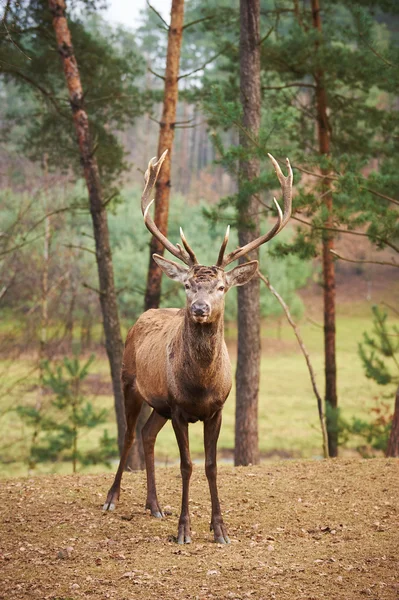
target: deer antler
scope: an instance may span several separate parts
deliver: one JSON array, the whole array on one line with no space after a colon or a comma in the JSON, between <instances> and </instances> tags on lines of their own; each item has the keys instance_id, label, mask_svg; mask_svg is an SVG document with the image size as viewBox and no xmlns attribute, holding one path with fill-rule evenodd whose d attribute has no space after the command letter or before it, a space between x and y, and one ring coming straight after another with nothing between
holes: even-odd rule
<instances>
[{"instance_id":1,"label":"deer antler","mask_svg":"<svg viewBox=\"0 0 399 600\"><path fill-rule=\"evenodd\" d=\"M150 160L145 175L145 187L141 199L141 207L144 218L144 222L147 228L158 241L173 255L189 266L191 266L198 263L195 255L188 243L181 228L180 229L181 239L185 250L178 244L174 245L163 235L156 225L148 211L155 199L148 201L157 179L168 150L165 150L157 162L155 157Z\"/></svg>"},{"instance_id":2,"label":"deer antler","mask_svg":"<svg viewBox=\"0 0 399 600\"><path fill-rule=\"evenodd\" d=\"M218 260L216 266L223 268L240 257L247 254L261 245L269 241L282 230L287 223L291 215L292 209L292 191L293 175L290 163L287 157L286 162L288 170L288 175L284 176L278 163L270 153L268 155L273 164L283 192L283 201L284 211L283 213L275 197L273 199L278 211L278 220L271 230L266 234L250 242L244 246L236 249L231 252L224 258L225 249L227 245L229 232L229 226L227 229L219 254Z\"/></svg>"}]
</instances>

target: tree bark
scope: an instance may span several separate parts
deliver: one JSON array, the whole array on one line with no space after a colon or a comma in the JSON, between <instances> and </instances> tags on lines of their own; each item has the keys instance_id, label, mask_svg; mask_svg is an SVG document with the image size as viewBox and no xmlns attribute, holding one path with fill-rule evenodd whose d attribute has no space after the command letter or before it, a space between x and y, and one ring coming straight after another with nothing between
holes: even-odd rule
<instances>
[{"instance_id":1,"label":"tree bark","mask_svg":"<svg viewBox=\"0 0 399 600\"><path fill-rule=\"evenodd\" d=\"M260 355L261 351L260 332L259 278L255 277L246 285L238 288L238 351L236 375L236 414L235 437L235 465L259 464L258 431L258 402ZM261 109L260 86L260 59L259 34L260 4L259 0L240 0L240 92L243 109L243 127L257 139L259 133ZM239 211L240 224L238 234L240 247L259 236L259 220L257 199L250 195ZM239 186L259 176L260 165L257 157L239 161ZM251 146L246 134L240 134L240 144L244 147ZM249 255L250 260L259 258L257 249ZM244 257L240 262L247 262Z\"/></svg>"},{"instance_id":2,"label":"tree bark","mask_svg":"<svg viewBox=\"0 0 399 600\"><path fill-rule=\"evenodd\" d=\"M178 97L178 82L184 14L184 0L172 0L171 15L171 20L168 33L168 40L163 107L158 146L158 158L167 148L168 151L156 184L154 221L161 232L167 236L169 205L172 149L173 145ZM156 238L152 237L150 245L150 258L145 299L145 310L152 308L158 308L160 300L162 271L152 258L153 253L164 255L164 248Z\"/></svg>"},{"instance_id":3,"label":"tree bark","mask_svg":"<svg viewBox=\"0 0 399 600\"><path fill-rule=\"evenodd\" d=\"M110 366L114 398L114 402L118 432L118 447L122 450L125 428L125 418L123 398L120 380L120 375L123 349L114 283L112 260L106 211L103 204L103 198L97 162L94 156L89 128L88 116L84 106L84 97L80 77L65 13L66 7L64 0L49 0L49 6L53 19L53 25L57 41L58 51L61 57L70 100L84 174L88 190L90 210L93 224L100 289L100 301L103 319L106 349Z\"/></svg>"},{"instance_id":4,"label":"tree bark","mask_svg":"<svg viewBox=\"0 0 399 600\"><path fill-rule=\"evenodd\" d=\"M396 392L395 402L395 406L392 424L392 428L390 433L390 437L388 443L386 455L388 457L399 457L399 386Z\"/></svg>"},{"instance_id":5,"label":"tree bark","mask_svg":"<svg viewBox=\"0 0 399 600\"><path fill-rule=\"evenodd\" d=\"M324 302L324 337L325 359L325 395L329 451L330 457L336 457L338 453L338 430L337 423L338 411L336 357L335 339L336 335L335 324L335 272L334 259L331 251L334 247L334 239L331 231L325 230L323 234L322 251ZM318 70L314 75L316 88L317 129L318 133L319 151L321 155L328 155L330 151L330 130L327 111L327 97L324 85L324 74L322 70ZM325 227L333 228L333 201L331 187L331 179L322 179L323 201L326 211ZM322 29L319 0L311 0L313 25L321 34ZM323 175L329 176L328 169L320 169ZM316 42L316 51L320 43Z\"/></svg>"}]
</instances>

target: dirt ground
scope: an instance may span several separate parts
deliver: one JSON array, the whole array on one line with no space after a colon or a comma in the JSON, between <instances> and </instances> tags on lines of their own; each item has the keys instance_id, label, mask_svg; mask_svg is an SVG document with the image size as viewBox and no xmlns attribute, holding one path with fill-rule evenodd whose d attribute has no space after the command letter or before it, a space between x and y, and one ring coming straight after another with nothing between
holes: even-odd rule
<instances>
[{"instance_id":1,"label":"dirt ground","mask_svg":"<svg viewBox=\"0 0 399 600\"><path fill-rule=\"evenodd\" d=\"M125 474L120 503L115 513L102 513L101 507L113 476L56 476L2 481L0 495L0 599L48 599L58 600L99 599L260 599L399 599L399 461L383 459L363 460L342 460L330 461L275 462L247 468L219 467L219 486L224 516L233 543L227 546L214 544L209 529L210 505L207 483L201 467L194 466L191 491L193 541L191 545L179 546L175 543L180 495L180 477L178 468L158 468L158 496L170 515L161 521L149 516L143 509L145 498L145 477L143 473Z\"/></svg>"}]
</instances>

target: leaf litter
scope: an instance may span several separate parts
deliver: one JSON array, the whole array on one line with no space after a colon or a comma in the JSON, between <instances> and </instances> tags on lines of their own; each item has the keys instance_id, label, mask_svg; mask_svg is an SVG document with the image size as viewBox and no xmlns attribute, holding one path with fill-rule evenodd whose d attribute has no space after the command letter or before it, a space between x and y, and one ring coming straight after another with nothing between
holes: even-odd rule
<instances>
[{"instance_id":1,"label":"leaf litter","mask_svg":"<svg viewBox=\"0 0 399 600\"><path fill-rule=\"evenodd\" d=\"M266 599L291 600L344 600L368 597L380 600L398 600L399 593L399 461L392 459L355 460L269 462L249 468L219 466L219 489L224 517L232 543L226 546L213 543L209 529L210 503L206 479L202 469L196 464L190 490L193 537L192 545L178 546L175 541L181 490L178 470L174 467L158 469L158 496L171 514L161 520L152 518L145 510L145 473L125 473L119 506L113 513L102 513L101 504L113 479L112 475L41 476L3 481L0 491L0 600L77 600L81 599L150 600Z\"/></svg>"}]
</instances>

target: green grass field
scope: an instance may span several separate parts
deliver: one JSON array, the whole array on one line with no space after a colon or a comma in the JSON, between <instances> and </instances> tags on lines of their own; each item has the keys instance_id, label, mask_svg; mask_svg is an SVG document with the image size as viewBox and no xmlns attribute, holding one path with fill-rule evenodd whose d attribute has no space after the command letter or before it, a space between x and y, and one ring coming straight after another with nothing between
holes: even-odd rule
<instances>
[{"instance_id":1,"label":"green grass field","mask_svg":"<svg viewBox=\"0 0 399 600\"><path fill-rule=\"evenodd\" d=\"M321 456L321 441L316 404L305 362L289 325L283 322L280 328L276 321L266 321L262 328L262 353L259 412L259 442L262 455L266 457L274 454L282 456L308 457ZM0 362L1 381L0 396L0 474L7 477L27 474L26 460L32 434L13 409L19 404L35 404L37 392L35 373L27 377L16 387L12 386L16 381L28 376L34 361L27 356L18 359ZM363 332L371 329L371 320L363 305L347 305L344 310L340 309L337 321L337 355L339 403L344 418L355 416L369 418L371 409L382 392L387 392L365 377L357 350ZM113 437L115 430L112 395L106 391L109 385L108 364L105 356L98 355L91 368L87 396L95 406L109 409L108 423L82 434L79 443L83 450L96 445L105 427ZM304 320L300 327L306 346L310 353L320 391L323 395L323 346L322 329L316 325ZM222 432L219 441L219 449L225 457L234 445L234 421L235 393L234 388L224 407ZM169 422L158 436L156 448L157 459L162 464L169 464L178 460L178 451L171 425ZM198 458L202 457L202 423L190 425L190 443L193 456ZM71 464L67 463L37 465L37 472L71 472ZM228 343L234 371L235 365L234 329L227 327ZM103 471L105 466L97 466L79 470L87 472ZM391 325L395 321L390 317Z\"/></svg>"}]
</instances>

